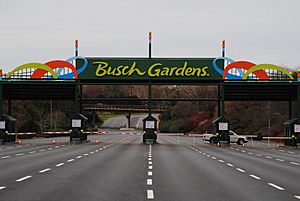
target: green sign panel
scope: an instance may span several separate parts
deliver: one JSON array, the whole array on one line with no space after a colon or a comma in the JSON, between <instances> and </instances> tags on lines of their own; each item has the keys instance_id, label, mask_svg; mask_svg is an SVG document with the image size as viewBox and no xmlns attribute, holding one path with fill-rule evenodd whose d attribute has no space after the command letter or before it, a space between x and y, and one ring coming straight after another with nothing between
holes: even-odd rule
<instances>
[{"instance_id":1,"label":"green sign panel","mask_svg":"<svg viewBox=\"0 0 300 201\"><path fill-rule=\"evenodd\" d=\"M186 80L211 80L222 79L221 75L215 71L212 65L214 58L201 59L187 58L174 59L172 58L155 58L151 59L145 58L90 58L86 57L88 63L84 71L79 75L79 79L102 80L114 80L118 81L127 80L173 80L177 81ZM83 65L84 61L82 60L77 60L77 69ZM219 60L218 66L223 68L223 62Z\"/></svg>"}]
</instances>

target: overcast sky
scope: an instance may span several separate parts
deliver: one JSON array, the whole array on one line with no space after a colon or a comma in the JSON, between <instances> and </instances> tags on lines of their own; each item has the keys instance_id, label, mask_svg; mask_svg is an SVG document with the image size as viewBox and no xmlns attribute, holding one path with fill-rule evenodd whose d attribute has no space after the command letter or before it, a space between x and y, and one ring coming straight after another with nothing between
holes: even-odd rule
<instances>
[{"instance_id":1,"label":"overcast sky","mask_svg":"<svg viewBox=\"0 0 300 201\"><path fill-rule=\"evenodd\" d=\"M227 56L235 60L247 60L256 63L269 63L287 66L291 68L300 67L300 0L79 0L0 0L0 50L1 60L0 64L6 72L24 63L35 62L44 63L51 60L62 59L64 60L74 55L74 39L79 38L79 55L84 56L107 56L148 57L148 32L153 31L153 57L216 57L221 55L221 40L227 40Z\"/></svg>"}]
</instances>

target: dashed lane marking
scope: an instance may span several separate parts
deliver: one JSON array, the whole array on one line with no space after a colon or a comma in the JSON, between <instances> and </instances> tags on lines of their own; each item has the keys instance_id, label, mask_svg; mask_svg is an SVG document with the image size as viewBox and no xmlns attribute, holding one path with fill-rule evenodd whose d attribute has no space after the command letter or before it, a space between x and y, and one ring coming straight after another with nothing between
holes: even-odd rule
<instances>
[{"instance_id":1,"label":"dashed lane marking","mask_svg":"<svg viewBox=\"0 0 300 201\"><path fill-rule=\"evenodd\" d=\"M23 153L18 153L20 154L16 154L16 156L21 156L25 154Z\"/></svg>"},{"instance_id":2,"label":"dashed lane marking","mask_svg":"<svg viewBox=\"0 0 300 201\"><path fill-rule=\"evenodd\" d=\"M37 153L35 152L37 151L33 151L29 152L29 154Z\"/></svg>"},{"instance_id":3,"label":"dashed lane marking","mask_svg":"<svg viewBox=\"0 0 300 201\"><path fill-rule=\"evenodd\" d=\"M51 168L48 168L44 169L38 172L41 173L47 172L51 170Z\"/></svg>"},{"instance_id":4,"label":"dashed lane marking","mask_svg":"<svg viewBox=\"0 0 300 201\"><path fill-rule=\"evenodd\" d=\"M90 154L86 153L83 155L86 156Z\"/></svg>"},{"instance_id":5,"label":"dashed lane marking","mask_svg":"<svg viewBox=\"0 0 300 201\"><path fill-rule=\"evenodd\" d=\"M2 156L4 157L0 157L3 159L10 158L12 156Z\"/></svg>"},{"instance_id":6,"label":"dashed lane marking","mask_svg":"<svg viewBox=\"0 0 300 201\"><path fill-rule=\"evenodd\" d=\"M147 185L152 185L152 179L147 179Z\"/></svg>"},{"instance_id":7,"label":"dashed lane marking","mask_svg":"<svg viewBox=\"0 0 300 201\"><path fill-rule=\"evenodd\" d=\"M222 160L218 160L219 162L224 163L224 161Z\"/></svg>"},{"instance_id":8,"label":"dashed lane marking","mask_svg":"<svg viewBox=\"0 0 300 201\"><path fill-rule=\"evenodd\" d=\"M212 157L212 159L216 160L216 157Z\"/></svg>"},{"instance_id":9,"label":"dashed lane marking","mask_svg":"<svg viewBox=\"0 0 300 201\"><path fill-rule=\"evenodd\" d=\"M272 157L270 156L265 156L265 158L272 159Z\"/></svg>"},{"instance_id":10,"label":"dashed lane marking","mask_svg":"<svg viewBox=\"0 0 300 201\"><path fill-rule=\"evenodd\" d=\"M282 159L276 159L277 161L284 162L284 160Z\"/></svg>"},{"instance_id":11,"label":"dashed lane marking","mask_svg":"<svg viewBox=\"0 0 300 201\"><path fill-rule=\"evenodd\" d=\"M153 169L153 166L149 166L148 169Z\"/></svg>"},{"instance_id":12,"label":"dashed lane marking","mask_svg":"<svg viewBox=\"0 0 300 201\"><path fill-rule=\"evenodd\" d=\"M82 156L78 156L75 158L79 159L83 157Z\"/></svg>"},{"instance_id":13,"label":"dashed lane marking","mask_svg":"<svg viewBox=\"0 0 300 201\"><path fill-rule=\"evenodd\" d=\"M300 196L293 196L296 198L300 200Z\"/></svg>"},{"instance_id":14,"label":"dashed lane marking","mask_svg":"<svg viewBox=\"0 0 300 201\"><path fill-rule=\"evenodd\" d=\"M154 195L153 190L147 190L147 199L154 199Z\"/></svg>"},{"instance_id":15,"label":"dashed lane marking","mask_svg":"<svg viewBox=\"0 0 300 201\"><path fill-rule=\"evenodd\" d=\"M64 165L64 163L60 163L56 165L56 167L60 167L60 166Z\"/></svg>"},{"instance_id":16,"label":"dashed lane marking","mask_svg":"<svg viewBox=\"0 0 300 201\"><path fill-rule=\"evenodd\" d=\"M0 186L0 190L2 190L6 188L5 186Z\"/></svg>"},{"instance_id":17,"label":"dashed lane marking","mask_svg":"<svg viewBox=\"0 0 300 201\"><path fill-rule=\"evenodd\" d=\"M227 164L228 166L233 167L235 165L228 163Z\"/></svg>"},{"instance_id":18,"label":"dashed lane marking","mask_svg":"<svg viewBox=\"0 0 300 201\"><path fill-rule=\"evenodd\" d=\"M52 150L54 148L48 148L48 150Z\"/></svg>"},{"instance_id":19,"label":"dashed lane marking","mask_svg":"<svg viewBox=\"0 0 300 201\"><path fill-rule=\"evenodd\" d=\"M147 159L150 161L153 159L149 158Z\"/></svg>"},{"instance_id":20,"label":"dashed lane marking","mask_svg":"<svg viewBox=\"0 0 300 201\"><path fill-rule=\"evenodd\" d=\"M279 186L272 183L269 183L267 184L277 189L278 190L282 191L285 190L285 189Z\"/></svg>"},{"instance_id":21,"label":"dashed lane marking","mask_svg":"<svg viewBox=\"0 0 300 201\"><path fill-rule=\"evenodd\" d=\"M295 165L299 166L300 164L295 162L291 162L289 163Z\"/></svg>"},{"instance_id":22,"label":"dashed lane marking","mask_svg":"<svg viewBox=\"0 0 300 201\"><path fill-rule=\"evenodd\" d=\"M259 154L256 154L256 156L261 157L263 155Z\"/></svg>"},{"instance_id":23,"label":"dashed lane marking","mask_svg":"<svg viewBox=\"0 0 300 201\"><path fill-rule=\"evenodd\" d=\"M46 150L43 149L38 151L43 152Z\"/></svg>"},{"instance_id":24,"label":"dashed lane marking","mask_svg":"<svg viewBox=\"0 0 300 201\"><path fill-rule=\"evenodd\" d=\"M237 170L243 173L246 171L240 168L236 168Z\"/></svg>"},{"instance_id":25,"label":"dashed lane marking","mask_svg":"<svg viewBox=\"0 0 300 201\"><path fill-rule=\"evenodd\" d=\"M248 175L251 177L255 179L260 180L261 178L255 175Z\"/></svg>"},{"instance_id":26,"label":"dashed lane marking","mask_svg":"<svg viewBox=\"0 0 300 201\"><path fill-rule=\"evenodd\" d=\"M71 159L67 160L67 162L71 162L75 160L76 159Z\"/></svg>"},{"instance_id":27,"label":"dashed lane marking","mask_svg":"<svg viewBox=\"0 0 300 201\"><path fill-rule=\"evenodd\" d=\"M148 171L148 176L152 176L153 174L153 172L152 171Z\"/></svg>"},{"instance_id":28,"label":"dashed lane marking","mask_svg":"<svg viewBox=\"0 0 300 201\"><path fill-rule=\"evenodd\" d=\"M26 176L16 180L16 182L20 182L28 179L32 177L31 175L27 176Z\"/></svg>"},{"instance_id":29,"label":"dashed lane marking","mask_svg":"<svg viewBox=\"0 0 300 201\"><path fill-rule=\"evenodd\" d=\"M152 161L149 161L148 164L151 165L152 165Z\"/></svg>"}]
</instances>

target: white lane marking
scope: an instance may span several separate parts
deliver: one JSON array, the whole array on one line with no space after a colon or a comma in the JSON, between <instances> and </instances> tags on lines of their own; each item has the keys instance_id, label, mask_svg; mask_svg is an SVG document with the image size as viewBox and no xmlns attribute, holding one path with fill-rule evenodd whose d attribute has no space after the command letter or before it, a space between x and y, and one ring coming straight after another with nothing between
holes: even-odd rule
<instances>
[{"instance_id":1,"label":"white lane marking","mask_svg":"<svg viewBox=\"0 0 300 201\"><path fill-rule=\"evenodd\" d=\"M285 189L279 186L272 183L269 183L267 184L277 189L282 191L285 190Z\"/></svg>"},{"instance_id":2,"label":"white lane marking","mask_svg":"<svg viewBox=\"0 0 300 201\"><path fill-rule=\"evenodd\" d=\"M61 145L63 147L67 145Z\"/></svg>"},{"instance_id":3,"label":"white lane marking","mask_svg":"<svg viewBox=\"0 0 300 201\"><path fill-rule=\"evenodd\" d=\"M28 152L31 154L36 153L36 151L30 151L32 152Z\"/></svg>"},{"instance_id":4,"label":"white lane marking","mask_svg":"<svg viewBox=\"0 0 300 201\"><path fill-rule=\"evenodd\" d=\"M149 161L148 164L151 165L152 165L152 161Z\"/></svg>"},{"instance_id":5,"label":"white lane marking","mask_svg":"<svg viewBox=\"0 0 300 201\"><path fill-rule=\"evenodd\" d=\"M56 167L60 167L60 166L64 165L64 163L60 163L56 165Z\"/></svg>"},{"instance_id":6,"label":"white lane marking","mask_svg":"<svg viewBox=\"0 0 300 201\"><path fill-rule=\"evenodd\" d=\"M208 155L206 153L202 153L204 155Z\"/></svg>"},{"instance_id":7,"label":"white lane marking","mask_svg":"<svg viewBox=\"0 0 300 201\"><path fill-rule=\"evenodd\" d=\"M82 156L78 156L76 157L77 159L82 158Z\"/></svg>"},{"instance_id":8,"label":"white lane marking","mask_svg":"<svg viewBox=\"0 0 300 201\"><path fill-rule=\"evenodd\" d=\"M21 156L25 154L23 153L18 153L20 154L16 154L16 156Z\"/></svg>"},{"instance_id":9,"label":"white lane marking","mask_svg":"<svg viewBox=\"0 0 300 201\"><path fill-rule=\"evenodd\" d=\"M227 163L228 166L232 167L235 166L229 163Z\"/></svg>"},{"instance_id":10,"label":"white lane marking","mask_svg":"<svg viewBox=\"0 0 300 201\"><path fill-rule=\"evenodd\" d=\"M57 146L54 148L59 148L61 146Z\"/></svg>"},{"instance_id":11,"label":"white lane marking","mask_svg":"<svg viewBox=\"0 0 300 201\"><path fill-rule=\"evenodd\" d=\"M212 157L209 155L207 155L207 157Z\"/></svg>"},{"instance_id":12,"label":"white lane marking","mask_svg":"<svg viewBox=\"0 0 300 201\"><path fill-rule=\"evenodd\" d=\"M5 186L0 186L0 190L2 190L6 188Z\"/></svg>"},{"instance_id":13,"label":"white lane marking","mask_svg":"<svg viewBox=\"0 0 300 201\"><path fill-rule=\"evenodd\" d=\"M284 162L284 160L282 159L276 159L277 161Z\"/></svg>"},{"instance_id":14,"label":"white lane marking","mask_svg":"<svg viewBox=\"0 0 300 201\"><path fill-rule=\"evenodd\" d=\"M212 157L212 159L216 160L216 157Z\"/></svg>"},{"instance_id":15,"label":"white lane marking","mask_svg":"<svg viewBox=\"0 0 300 201\"><path fill-rule=\"evenodd\" d=\"M253 155L253 153L252 152L248 152L249 155Z\"/></svg>"},{"instance_id":16,"label":"white lane marking","mask_svg":"<svg viewBox=\"0 0 300 201\"><path fill-rule=\"evenodd\" d=\"M101 151L103 149L101 148L98 150Z\"/></svg>"},{"instance_id":17,"label":"white lane marking","mask_svg":"<svg viewBox=\"0 0 300 201\"><path fill-rule=\"evenodd\" d=\"M289 163L295 165L299 166L300 164L295 162L291 162Z\"/></svg>"},{"instance_id":18,"label":"white lane marking","mask_svg":"<svg viewBox=\"0 0 300 201\"><path fill-rule=\"evenodd\" d=\"M152 185L152 179L147 179L147 185Z\"/></svg>"},{"instance_id":19,"label":"white lane marking","mask_svg":"<svg viewBox=\"0 0 300 201\"><path fill-rule=\"evenodd\" d=\"M54 148L48 148L48 150L52 150Z\"/></svg>"},{"instance_id":20,"label":"white lane marking","mask_svg":"<svg viewBox=\"0 0 300 201\"><path fill-rule=\"evenodd\" d=\"M261 157L263 155L259 154L256 154L256 156Z\"/></svg>"},{"instance_id":21,"label":"white lane marking","mask_svg":"<svg viewBox=\"0 0 300 201\"><path fill-rule=\"evenodd\" d=\"M296 154L294 152L290 152L290 151L287 153L294 154Z\"/></svg>"},{"instance_id":22,"label":"white lane marking","mask_svg":"<svg viewBox=\"0 0 300 201\"><path fill-rule=\"evenodd\" d=\"M147 159L150 161L153 159L149 158Z\"/></svg>"},{"instance_id":23,"label":"white lane marking","mask_svg":"<svg viewBox=\"0 0 300 201\"><path fill-rule=\"evenodd\" d=\"M51 170L51 168L48 168L44 169L40 171L39 172L39 173L43 173Z\"/></svg>"},{"instance_id":24,"label":"white lane marking","mask_svg":"<svg viewBox=\"0 0 300 201\"><path fill-rule=\"evenodd\" d=\"M74 161L74 159L70 159L66 162L70 162Z\"/></svg>"},{"instance_id":25,"label":"white lane marking","mask_svg":"<svg viewBox=\"0 0 300 201\"><path fill-rule=\"evenodd\" d=\"M241 150L241 152L246 153L246 151L245 150Z\"/></svg>"},{"instance_id":26,"label":"white lane marking","mask_svg":"<svg viewBox=\"0 0 300 201\"><path fill-rule=\"evenodd\" d=\"M224 163L224 161L222 160L218 160L219 162Z\"/></svg>"},{"instance_id":27,"label":"white lane marking","mask_svg":"<svg viewBox=\"0 0 300 201\"><path fill-rule=\"evenodd\" d=\"M236 149L234 150L239 151L239 149Z\"/></svg>"},{"instance_id":28,"label":"white lane marking","mask_svg":"<svg viewBox=\"0 0 300 201\"><path fill-rule=\"evenodd\" d=\"M90 154L94 154L94 152L90 152Z\"/></svg>"},{"instance_id":29,"label":"white lane marking","mask_svg":"<svg viewBox=\"0 0 300 201\"><path fill-rule=\"evenodd\" d=\"M153 166L149 166L148 169L153 169Z\"/></svg>"},{"instance_id":30,"label":"white lane marking","mask_svg":"<svg viewBox=\"0 0 300 201\"><path fill-rule=\"evenodd\" d=\"M46 150L43 149L38 151L43 152Z\"/></svg>"},{"instance_id":31,"label":"white lane marking","mask_svg":"<svg viewBox=\"0 0 300 201\"><path fill-rule=\"evenodd\" d=\"M90 154L86 153L83 155L86 156Z\"/></svg>"},{"instance_id":32,"label":"white lane marking","mask_svg":"<svg viewBox=\"0 0 300 201\"><path fill-rule=\"evenodd\" d=\"M265 156L265 158L272 159L272 157L270 156Z\"/></svg>"},{"instance_id":33,"label":"white lane marking","mask_svg":"<svg viewBox=\"0 0 300 201\"><path fill-rule=\"evenodd\" d=\"M148 171L148 176L152 176L153 174L153 172L152 171Z\"/></svg>"},{"instance_id":34,"label":"white lane marking","mask_svg":"<svg viewBox=\"0 0 300 201\"><path fill-rule=\"evenodd\" d=\"M261 178L255 175L248 175L251 177L255 179L260 180Z\"/></svg>"},{"instance_id":35,"label":"white lane marking","mask_svg":"<svg viewBox=\"0 0 300 201\"><path fill-rule=\"evenodd\" d=\"M16 182L20 182L30 178L33 176L30 175L28 176L26 176L16 180Z\"/></svg>"},{"instance_id":36,"label":"white lane marking","mask_svg":"<svg viewBox=\"0 0 300 201\"><path fill-rule=\"evenodd\" d=\"M95 150L95 152L99 152L99 150Z\"/></svg>"},{"instance_id":37,"label":"white lane marking","mask_svg":"<svg viewBox=\"0 0 300 201\"><path fill-rule=\"evenodd\" d=\"M201 154L202 152L201 151L197 152Z\"/></svg>"},{"instance_id":38,"label":"white lane marking","mask_svg":"<svg viewBox=\"0 0 300 201\"><path fill-rule=\"evenodd\" d=\"M4 157L0 157L3 159L10 158L12 156L2 156Z\"/></svg>"},{"instance_id":39,"label":"white lane marking","mask_svg":"<svg viewBox=\"0 0 300 201\"><path fill-rule=\"evenodd\" d=\"M300 200L300 196L293 196L296 198Z\"/></svg>"},{"instance_id":40,"label":"white lane marking","mask_svg":"<svg viewBox=\"0 0 300 201\"><path fill-rule=\"evenodd\" d=\"M199 150L195 149L193 149L197 152Z\"/></svg>"},{"instance_id":41,"label":"white lane marking","mask_svg":"<svg viewBox=\"0 0 300 201\"><path fill-rule=\"evenodd\" d=\"M147 190L147 199L154 199L154 195L153 190Z\"/></svg>"},{"instance_id":42,"label":"white lane marking","mask_svg":"<svg viewBox=\"0 0 300 201\"><path fill-rule=\"evenodd\" d=\"M236 168L237 170L244 173L245 171L245 170L238 168Z\"/></svg>"}]
</instances>

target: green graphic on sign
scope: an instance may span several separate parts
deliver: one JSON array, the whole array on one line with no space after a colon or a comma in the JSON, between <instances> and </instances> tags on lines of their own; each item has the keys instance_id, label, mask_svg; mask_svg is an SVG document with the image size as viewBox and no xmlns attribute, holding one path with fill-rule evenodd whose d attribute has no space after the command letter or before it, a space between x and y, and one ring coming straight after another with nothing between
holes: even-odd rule
<instances>
[{"instance_id":1,"label":"green graphic on sign","mask_svg":"<svg viewBox=\"0 0 300 201\"><path fill-rule=\"evenodd\" d=\"M186 58L178 59L164 58L160 59L156 58L155 59L141 58L90 58L86 57L88 64L87 68L79 75L79 79L88 79L95 80L99 79L104 80L114 80L118 81L125 80L176 80L213 80L222 79L222 76L215 71L212 65L214 58L202 59ZM77 66L82 66L83 64L81 60L77 60ZM219 60L218 66L223 67L223 62Z\"/></svg>"}]
</instances>

